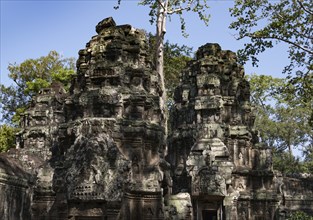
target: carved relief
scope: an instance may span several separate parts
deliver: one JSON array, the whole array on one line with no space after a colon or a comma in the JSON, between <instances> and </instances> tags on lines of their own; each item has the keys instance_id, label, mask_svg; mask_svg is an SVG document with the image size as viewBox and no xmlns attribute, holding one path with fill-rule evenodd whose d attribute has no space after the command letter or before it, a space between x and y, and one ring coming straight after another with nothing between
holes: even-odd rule
<instances>
[{"instance_id":1,"label":"carved relief","mask_svg":"<svg viewBox=\"0 0 313 220\"><path fill-rule=\"evenodd\" d=\"M251 106L249 83L245 80L243 67L237 63L236 54L230 51L223 51L218 44L206 44L198 49L195 60L191 60L181 74L181 81L174 93L175 102L171 108L170 129L167 146L165 142L164 113L160 108L160 101L161 90L157 73L153 69L148 53L148 46L144 32L127 25L117 26L111 17L100 22L96 28L98 35L94 36L79 53L77 64L77 74L67 95L61 84L54 84L43 90L33 98L21 121L22 130L17 135L18 149L0 156L0 201L5 204L0 211L0 216L8 216L9 209L14 214L7 219L18 219L21 215L27 219L127 219L191 219L208 215L220 219L272 219L276 210L277 216L295 210L295 207L312 211L313 189L311 177L298 175L286 178L272 171L271 150L259 144L256 132L252 130L255 117ZM15 197L11 203L8 199L9 195ZM17 197L23 201L23 211Z\"/></svg>"}]
</instances>

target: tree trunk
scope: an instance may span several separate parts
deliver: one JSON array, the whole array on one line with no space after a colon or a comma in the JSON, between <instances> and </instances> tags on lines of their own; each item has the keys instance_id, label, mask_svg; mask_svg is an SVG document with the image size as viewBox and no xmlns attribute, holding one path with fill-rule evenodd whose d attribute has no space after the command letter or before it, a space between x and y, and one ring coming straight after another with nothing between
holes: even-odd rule
<instances>
[{"instance_id":1,"label":"tree trunk","mask_svg":"<svg viewBox=\"0 0 313 220\"><path fill-rule=\"evenodd\" d=\"M165 25L166 27L167 8L168 0L163 1L159 1L157 0L158 2L158 11L156 27L156 63L156 70L158 74L160 82L161 89L162 94L160 100L160 106L164 119L165 133L165 137L167 137L167 114L166 99L167 101L165 85L164 72L164 36L166 32L166 30Z\"/></svg>"}]
</instances>

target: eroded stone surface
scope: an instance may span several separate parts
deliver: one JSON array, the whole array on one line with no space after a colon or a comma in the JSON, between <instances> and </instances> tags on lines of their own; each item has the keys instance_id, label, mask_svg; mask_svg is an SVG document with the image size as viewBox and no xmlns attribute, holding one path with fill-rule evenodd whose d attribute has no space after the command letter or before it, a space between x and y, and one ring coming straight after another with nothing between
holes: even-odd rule
<instances>
[{"instance_id":1,"label":"eroded stone surface","mask_svg":"<svg viewBox=\"0 0 313 220\"><path fill-rule=\"evenodd\" d=\"M33 99L21 122L22 131L17 134L17 148L0 155L0 219L63 219L238 219L285 219L291 211L300 210L310 213L313 211L313 186L311 176L301 176L283 177L272 170L271 149L259 143L256 133L252 128L254 121L253 109L250 103L250 91L248 82L244 78L244 68L238 64L234 53L230 51L223 51L218 44L207 44L199 48L195 59L188 64L181 77L181 82L175 92L175 104L170 113L170 134L168 138L168 156L164 139L164 117L160 108L160 88L157 75L151 65L145 33L128 25L117 26L112 18L107 18L97 24L96 29L97 34L86 44L86 48L79 51L79 57L77 61L77 73L68 94L60 84L53 84L50 88L44 89Z\"/></svg>"},{"instance_id":2,"label":"eroded stone surface","mask_svg":"<svg viewBox=\"0 0 313 220\"><path fill-rule=\"evenodd\" d=\"M180 85L176 88L174 97L175 103L171 111L171 133L169 137L169 148L168 161L170 162L173 175L173 193L189 192L193 202L194 219L204 219L208 218L225 219L282 219L278 216L282 211L299 209L312 212L312 204L306 196L306 205L301 206L297 199L286 196L291 188L289 180L274 175L272 168L271 149L259 143L256 133L252 128L254 121L253 108L250 103L250 91L249 84L244 78L244 68L237 63L236 56L232 51L223 51L218 44L206 44L197 51L196 60L191 61L183 72ZM296 190L294 195L301 196L305 190ZM300 183L306 184L299 180L293 183L301 188Z\"/></svg>"},{"instance_id":3,"label":"eroded stone surface","mask_svg":"<svg viewBox=\"0 0 313 220\"><path fill-rule=\"evenodd\" d=\"M33 182L32 176L25 172L18 162L12 159L7 158L7 155L4 154L0 154L0 219L30 219L31 215L30 211L31 201L30 194L32 193L29 187Z\"/></svg>"}]
</instances>

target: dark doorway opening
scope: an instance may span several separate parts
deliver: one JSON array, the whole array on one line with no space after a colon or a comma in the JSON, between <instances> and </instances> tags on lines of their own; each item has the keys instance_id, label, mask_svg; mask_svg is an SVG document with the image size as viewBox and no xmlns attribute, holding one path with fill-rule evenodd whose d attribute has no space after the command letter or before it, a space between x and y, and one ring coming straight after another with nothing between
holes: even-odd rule
<instances>
[{"instance_id":1,"label":"dark doorway opening","mask_svg":"<svg viewBox=\"0 0 313 220\"><path fill-rule=\"evenodd\" d=\"M215 210L202 210L202 220L217 220L217 211Z\"/></svg>"}]
</instances>

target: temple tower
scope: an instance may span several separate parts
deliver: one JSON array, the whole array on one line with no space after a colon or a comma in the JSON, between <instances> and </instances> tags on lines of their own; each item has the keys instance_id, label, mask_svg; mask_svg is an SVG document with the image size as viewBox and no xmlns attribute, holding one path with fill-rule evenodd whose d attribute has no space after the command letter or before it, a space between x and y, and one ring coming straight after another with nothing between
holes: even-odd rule
<instances>
[{"instance_id":1,"label":"temple tower","mask_svg":"<svg viewBox=\"0 0 313 220\"><path fill-rule=\"evenodd\" d=\"M174 193L183 192L190 192L192 201L194 218L199 219L213 218L220 219L236 219L238 215L249 220L252 215L250 207L254 203L255 197L261 194L274 195L271 186L273 175L271 160L271 150L258 144L258 139L252 128L254 121L250 99L250 90L248 82L244 78L244 68L238 64L235 53L228 51L223 51L218 44L206 44L198 49L195 60L191 61L186 69L182 72L180 85L176 88L174 98L175 104L171 111L171 130L168 160L172 165ZM275 196L270 199L265 201L261 198L256 200L261 204L276 204ZM262 210L268 218L272 218L274 211L273 207Z\"/></svg>"}]
</instances>

